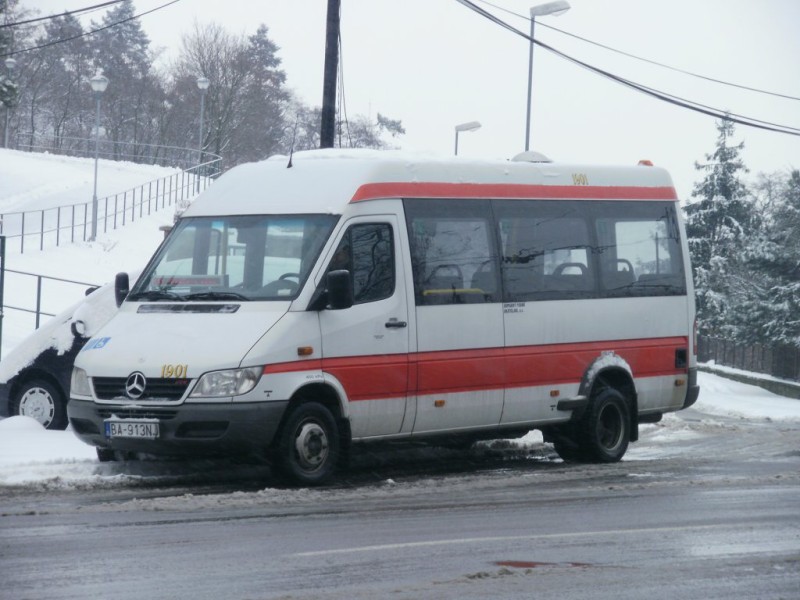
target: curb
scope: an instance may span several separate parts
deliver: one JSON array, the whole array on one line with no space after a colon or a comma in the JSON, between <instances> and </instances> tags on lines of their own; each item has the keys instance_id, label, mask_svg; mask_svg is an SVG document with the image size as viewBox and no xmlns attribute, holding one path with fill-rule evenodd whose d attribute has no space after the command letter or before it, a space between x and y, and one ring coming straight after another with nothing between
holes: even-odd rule
<instances>
[{"instance_id":1,"label":"curb","mask_svg":"<svg viewBox=\"0 0 800 600\"><path fill-rule=\"evenodd\" d=\"M775 379L758 377L756 374L752 375L739 372L734 373L726 369L718 369L711 365L705 364L698 364L698 370L710 373L739 382L757 386L779 395L794 399L800 399L800 383Z\"/></svg>"}]
</instances>

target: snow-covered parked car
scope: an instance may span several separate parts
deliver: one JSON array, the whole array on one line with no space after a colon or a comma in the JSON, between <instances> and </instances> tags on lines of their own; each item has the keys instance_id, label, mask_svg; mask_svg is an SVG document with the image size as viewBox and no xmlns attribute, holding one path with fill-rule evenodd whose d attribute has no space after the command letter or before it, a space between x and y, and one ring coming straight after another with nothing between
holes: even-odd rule
<instances>
[{"instance_id":1,"label":"snow-covered parked car","mask_svg":"<svg viewBox=\"0 0 800 600\"><path fill-rule=\"evenodd\" d=\"M33 417L47 429L65 429L68 423L66 411L71 373L75 358L91 335L109 320L117 310L114 295L114 284L107 284L88 293L86 297L58 314L25 339L0 362L0 418L9 416L22 415Z\"/></svg>"}]
</instances>

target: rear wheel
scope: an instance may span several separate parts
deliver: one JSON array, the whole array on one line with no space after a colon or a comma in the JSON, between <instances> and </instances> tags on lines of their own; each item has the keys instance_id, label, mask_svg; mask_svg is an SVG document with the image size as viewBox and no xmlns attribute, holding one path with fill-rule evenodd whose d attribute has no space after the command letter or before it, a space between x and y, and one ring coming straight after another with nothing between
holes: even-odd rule
<instances>
[{"instance_id":1,"label":"rear wheel","mask_svg":"<svg viewBox=\"0 0 800 600\"><path fill-rule=\"evenodd\" d=\"M15 396L14 405L18 415L32 417L47 429L62 430L67 427L67 419L64 395L58 387L43 379L35 379L24 382Z\"/></svg>"},{"instance_id":2,"label":"rear wheel","mask_svg":"<svg viewBox=\"0 0 800 600\"><path fill-rule=\"evenodd\" d=\"M620 461L627 449L630 438L630 418L628 405L623 395L614 388L606 388L595 397L580 423L579 430L578 444L586 461L608 463Z\"/></svg>"},{"instance_id":3,"label":"rear wheel","mask_svg":"<svg viewBox=\"0 0 800 600\"><path fill-rule=\"evenodd\" d=\"M340 452L340 441L338 428L331 412L324 405L314 402L297 405L289 414L280 432L275 450L275 465L281 475L292 483L302 485L318 485L324 483L333 475Z\"/></svg>"},{"instance_id":4,"label":"rear wheel","mask_svg":"<svg viewBox=\"0 0 800 600\"><path fill-rule=\"evenodd\" d=\"M568 462L594 462L607 463L620 461L629 446L631 427L629 406L622 394L614 388L605 388L595 395L585 413L578 422L557 428L552 435L555 450L562 459Z\"/></svg>"}]
</instances>

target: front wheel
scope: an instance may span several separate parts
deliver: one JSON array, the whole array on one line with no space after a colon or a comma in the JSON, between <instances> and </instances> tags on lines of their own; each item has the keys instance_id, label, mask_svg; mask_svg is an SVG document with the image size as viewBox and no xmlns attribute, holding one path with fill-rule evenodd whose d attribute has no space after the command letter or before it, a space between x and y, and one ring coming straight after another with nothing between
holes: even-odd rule
<instances>
[{"instance_id":1,"label":"front wheel","mask_svg":"<svg viewBox=\"0 0 800 600\"><path fill-rule=\"evenodd\" d=\"M330 411L323 405L315 402L308 402L295 407L288 416L280 432L275 450L275 465L281 475L293 483L301 485L319 485L325 482L333 475L340 451L339 431L334 418Z\"/></svg>"},{"instance_id":2,"label":"front wheel","mask_svg":"<svg viewBox=\"0 0 800 600\"><path fill-rule=\"evenodd\" d=\"M31 417L38 421L44 428L54 430L64 430L67 425L66 409L64 395L58 387L43 379L35 379L24 382L15 396L14 405L18 415Z\"/></svg>"}]
</instances>

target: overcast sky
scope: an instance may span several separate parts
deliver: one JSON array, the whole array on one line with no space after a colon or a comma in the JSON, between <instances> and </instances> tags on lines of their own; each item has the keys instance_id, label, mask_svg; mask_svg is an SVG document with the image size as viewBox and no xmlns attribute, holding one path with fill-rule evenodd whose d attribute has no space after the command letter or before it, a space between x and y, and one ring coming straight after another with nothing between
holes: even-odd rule
<instances>
[{"instance_id":1,"label":"overcast sky","mask_svg":"<svg viewBox=\"0 0 800 600\"><path fill-rule=\"evenodd\" d=\"M342 0L342 49L347 115L379 113L402 121L407 133L395 142L404 149L441 154L453 153L455 124L476 120L483 124L477 132L459 134L459 156L507 159L524 149L528 61L528 42L473 13L455 0ZM718 109L800 129L800 102L723 86L627 58L545 28L545 24L628 53L716 79L800 98L800 0L569 0L573 8L562 16L537 19L535 38L585 62L650 87ZM715 119L644 96L537 48L535 53L531 147L555 160L608 164L634 164L644 157L671 171L680 197L687 199L700 175L693 166L716 145ZM321 105L326 8L326 0L183 0L141 19L154 46L164 48L164 60L178 52L181 37L194 23L218 22L234 33L253 34L260 23L268 25L270 38L277 44L289 84L306 104ZM736 141L745 141L744 159L752 174L800 167L800 137L736 126ZM21 0L22 5L49 14L94 4L100 0ZM537 0L491 0L500 7L525 16ZM519 29L527 32L530 22L476 1ZM157 7L169 0L134 0L138 13Z\"/></svg>"}]
</instances>

